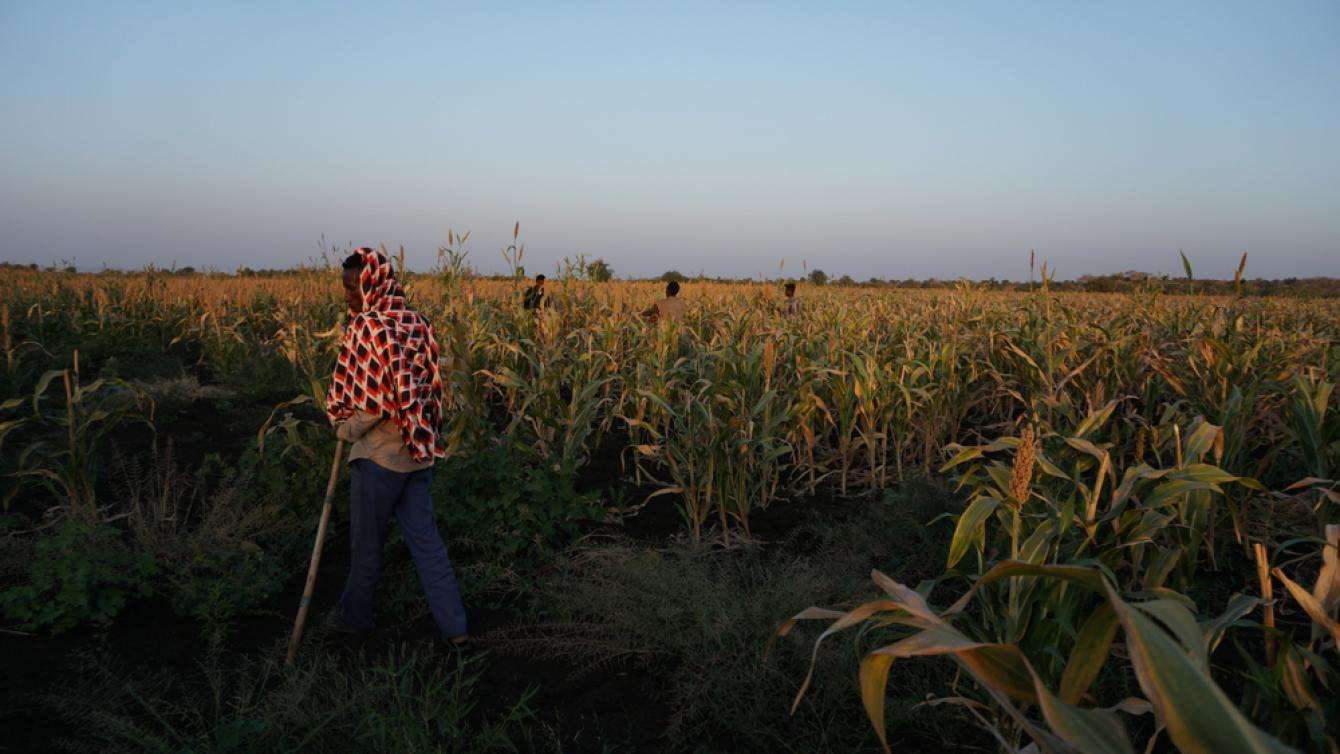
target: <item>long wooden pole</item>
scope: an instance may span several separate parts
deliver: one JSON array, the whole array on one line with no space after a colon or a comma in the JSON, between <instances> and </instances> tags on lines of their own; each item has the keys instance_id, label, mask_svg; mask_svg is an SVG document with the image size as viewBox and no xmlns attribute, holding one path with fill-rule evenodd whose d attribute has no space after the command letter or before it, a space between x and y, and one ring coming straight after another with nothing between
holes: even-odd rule
<instances>
[{"instance_id":1,"label":"long wooden pole","mask_svg":"<svg viewBox=\"0 0 1340 754\"><path fill-rule=\"evenodd\" d=\"M287 665L293 664L309 610L323 548L324 539L332 509L333 497L339 474L344 445L344 441L338 440L330 472L321 515L303 593L295 620L285 659Z\"/></svg>"}]
</instances>

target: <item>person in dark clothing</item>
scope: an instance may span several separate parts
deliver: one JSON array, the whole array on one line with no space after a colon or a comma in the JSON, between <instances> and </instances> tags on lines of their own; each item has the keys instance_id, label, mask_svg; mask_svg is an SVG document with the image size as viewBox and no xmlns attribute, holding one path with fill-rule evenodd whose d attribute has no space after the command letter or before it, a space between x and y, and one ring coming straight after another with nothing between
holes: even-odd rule
<instances>
[{"instance_id":1,"label":"person in dark clothing","mask_svg":"<svg viewBox=\"0 0 1340 754\"><path fill-rule=\"evenodd\" d=\"M535 284L525 290L523 301L523 307L527 310L537 310L541 308L545 305L545 296L544 289L546 278L542 273L535 276Z\"/></svg>"},{"instance_id":2,"label":"person in dark clothing","mask_svg":"<svg viewBox=\"0 0 1340 754\"><path fill-rule=\"evenodd\" d=\"M800 299L796 297L796 283L792 282L787 282L784 286L784 293L785 297L782 311L785 316L794 316L799 314L801 310L801 303Z\"/></svg>"}]
</instances>

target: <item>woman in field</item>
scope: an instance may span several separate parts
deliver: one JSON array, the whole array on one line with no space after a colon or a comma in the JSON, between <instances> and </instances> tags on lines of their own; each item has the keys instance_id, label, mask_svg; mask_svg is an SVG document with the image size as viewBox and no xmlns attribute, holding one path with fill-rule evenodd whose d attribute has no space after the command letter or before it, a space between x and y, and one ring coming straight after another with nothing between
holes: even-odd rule
<instances>
[{"instance_id":1,"label":"woman in field","mask_svg":"<svg viewBox=\"0 0 1340 754\"><path fill-rule=\"evenodd\" d=\"M328 416L337 426L337 436L352 444L349 459L351 474L350 534L352 556L347 583L331 625L337 630L361 635L374 628L374 600L390 518L394 513L417 568L431 611L444 637L458 646L467 642L467 621L456 578L437 527L429 491L434 461L446 454L438 442L438 428L442 418L442 385L438 364L438 347L429 321L409 307L385 253L364 247L351 254L343 263L343 286L350 313L326 403Z\"/></svg>"}]
</instances>

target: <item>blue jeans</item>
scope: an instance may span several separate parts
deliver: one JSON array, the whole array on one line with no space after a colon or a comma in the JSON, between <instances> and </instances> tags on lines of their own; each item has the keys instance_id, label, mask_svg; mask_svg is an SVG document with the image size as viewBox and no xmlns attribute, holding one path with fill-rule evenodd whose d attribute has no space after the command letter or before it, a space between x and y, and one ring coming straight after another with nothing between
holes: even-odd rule
<instances>
[{"instance_id":1,"label":"blue jeans","mask_svg":"<svg viewBox=\"0 0 1340 754\"><path fill-rule=\"evenodd\" d=\"M374 597L381 575L381 562L391 514L395 514L414 561L433 615L441 631L450 638L467 634L467 622L458 584L444 544L437 530L429 489L432 476L432 468L409 473L399 473L388 470L367 459L352 461L350 521L351 561L347 583L340 600L341 619L354 630L367 631L374 627Z\"/></svg>"}]
</instances>

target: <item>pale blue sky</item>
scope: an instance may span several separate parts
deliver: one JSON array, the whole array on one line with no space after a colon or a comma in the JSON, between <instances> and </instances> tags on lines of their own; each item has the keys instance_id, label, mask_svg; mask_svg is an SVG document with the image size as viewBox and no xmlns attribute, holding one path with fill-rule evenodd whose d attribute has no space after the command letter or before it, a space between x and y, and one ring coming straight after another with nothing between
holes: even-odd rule
<instances>
[{"instance_id":1,"label":"pale blue sky","mask_svg":"<svg viewBox=\"0 0 1340 754\"><path fill-rule=\"evenodd\" d=\"M836 276L1026 278L1028 249L1053 262L1063 277L1133 268L1175 273L1182 247L1203 276L1230 276L1241 251L1250 251L1249 276L1340 275L1340 2L980 3L574 4L67 2L0 0L0 260L47 263L70 258L87 268L144 264L286 266L313 254L318 239L406 245L412 264L427 266L449 228L472 231L471 258L482 270L501 268L498 251L519 219L532 272L578 252L606 258L620 274L652 275L668 268L731 275L798 273L801 259Z\"/></svg>"}]
</instances>

